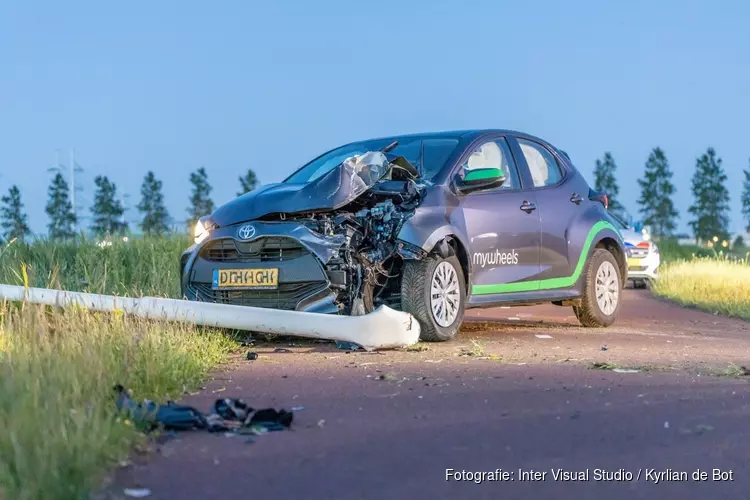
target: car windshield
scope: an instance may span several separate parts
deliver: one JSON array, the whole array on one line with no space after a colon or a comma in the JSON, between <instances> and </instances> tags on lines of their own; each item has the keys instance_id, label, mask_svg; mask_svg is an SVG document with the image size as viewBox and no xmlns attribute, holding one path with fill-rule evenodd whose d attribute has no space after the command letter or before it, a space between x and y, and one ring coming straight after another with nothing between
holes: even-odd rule
<instances>
[{"instance_id":1,"label":"car windshield","mask_svg":"<svg viewBox=\"0 0 750 500\"><path fill-rule=\"evenodd\" d=\"M307 164L282 182L289 183L307 183L313 181L336 167L350 157L372 151L378 151L396 140L399 144L389 153L399 156L403 156L419 170L421 178L430 181L440 172L449 158L456 148L459 142L458 138L439 136L432 137L416 136L410 137L379 139L359 142L340 147L326 153Z\"/></svg>"}]
</instances>

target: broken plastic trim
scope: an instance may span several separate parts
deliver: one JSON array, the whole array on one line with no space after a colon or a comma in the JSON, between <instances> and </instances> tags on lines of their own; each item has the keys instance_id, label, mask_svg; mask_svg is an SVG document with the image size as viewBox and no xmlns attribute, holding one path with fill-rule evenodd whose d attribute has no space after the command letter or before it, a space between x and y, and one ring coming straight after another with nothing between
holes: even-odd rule
<instances>
[{"instance_id":1,"label":"broken plastic trim","mask_svg":"<svg viewBox=\"0 0 750 500\"><path fill-rule=\"evenodd\" d=\"M336 340L355 343L367 350L384 349L405 347L417 343L420 333L419 323L412 315L381 306L371 313L361 316L344 316L281 310L151 297L132 298L9 285L0 285L0 299L60 307L78 306L92 311L110 312L121 311L134 316L155 320L176 321L206 326L330 340Z\"/></svg>"}]
</instances>

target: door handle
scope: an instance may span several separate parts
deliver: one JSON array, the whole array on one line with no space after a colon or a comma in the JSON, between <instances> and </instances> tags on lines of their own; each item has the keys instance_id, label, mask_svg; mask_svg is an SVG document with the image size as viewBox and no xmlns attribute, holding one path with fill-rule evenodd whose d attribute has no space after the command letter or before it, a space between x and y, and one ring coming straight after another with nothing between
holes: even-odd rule
<instances>
[{"instance_id":1,"label":"door handle","mask_svg":"<svg viewBox=\"0 0 750 500\"><path fill-rule=\"evenodd\" d=\"M524 211L529 214L537 208L535 204L524 201L520 208L523 212Z\"/></svg>"},{"instance_id":2,"label":"door handle","mask_svg":"<svg viewBox=\"0 0 750 500\"><path fill-rule=\"evenodd\" d=\"M570 199L571 202L577 204L575 205L580 205L580 204L583 200L583 198L577 193L573 193Z\"/></svg>"}]
</instances>

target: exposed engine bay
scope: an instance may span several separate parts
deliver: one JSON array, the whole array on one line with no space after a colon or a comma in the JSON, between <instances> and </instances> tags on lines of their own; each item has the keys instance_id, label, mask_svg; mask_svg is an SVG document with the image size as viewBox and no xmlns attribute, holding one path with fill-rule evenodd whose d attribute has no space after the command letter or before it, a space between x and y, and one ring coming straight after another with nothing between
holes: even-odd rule
<instances>
[{"instance_id":1,"label":"exposed engine bay","mask_svg":"<svg viewBox=\"0 0 750 500\"><path fill-rule=\"evenodd\" d=\"M338 209L290 214L270 214L259 219L265 221L297 221L312 231L324 236L338 247L330 253L330 259L324 264L331 283L331 289L337 293L336 303L341 313L349 315L367 314L382 304L400 310L400 272L404 258L420 258L425 252L420 248L412 248L407 244L396 240L404 223L412 216L419 205L426 183L420 182L418 170L402 157L394 157L378 151L347 159L341 166L343 170L340 176L348 182L339 184L336 195L344 188L350 193L351 201Z\"/></svg>"}]
</instances>

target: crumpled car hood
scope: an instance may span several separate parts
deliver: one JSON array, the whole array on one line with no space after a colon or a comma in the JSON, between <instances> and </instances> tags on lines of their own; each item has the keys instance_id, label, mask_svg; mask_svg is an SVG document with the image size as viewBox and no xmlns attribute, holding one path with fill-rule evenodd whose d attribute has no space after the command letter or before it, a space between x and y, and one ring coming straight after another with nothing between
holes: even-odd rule
<instances>
[{"instance_id":1,"label":"crumpled car hood","mask_svg":"<svg viewBox=\"0 0 750 500\"><path fill-rule=\"evenodd\" d=\"M336 210L353 201L390 173L392 162L405 170L413 169L413 174L418 175L417 171L402 158L380 152L369 152L361 155L349 158L325 174L306 184L294 184L280 183L270 184L243 195L217 208L211 216L212 220L221 227L258 219L267 215L280 213L287 214Z\"/></svg>"}]
</instances>

